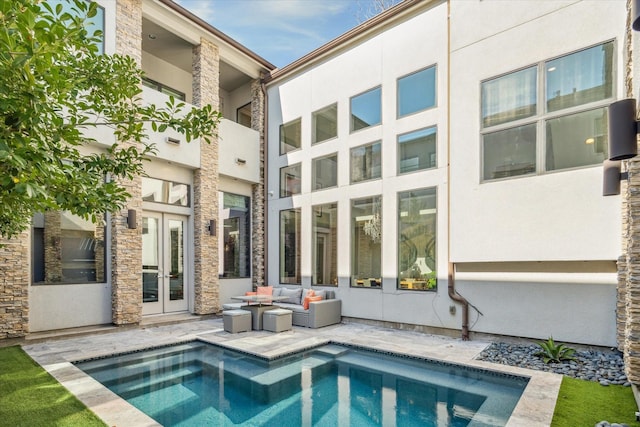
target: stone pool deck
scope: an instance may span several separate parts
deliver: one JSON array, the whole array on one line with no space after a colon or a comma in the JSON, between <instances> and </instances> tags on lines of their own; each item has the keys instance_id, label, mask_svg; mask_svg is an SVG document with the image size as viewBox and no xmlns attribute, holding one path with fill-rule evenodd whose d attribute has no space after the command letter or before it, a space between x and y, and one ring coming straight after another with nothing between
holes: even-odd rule
<instances>
[{"instance_id":1,"label":"stone pool deck","mask_svg":"<svg viewBox=\"0 0 640 427\"><path fill-rule=\"evenodd\" d=\"M501 365L474 359L491 342L478 340L470 341L410 331L391 329L356 323L348 323L317 329L295 327L290 331L275 333L264 331L256 331L234 334L223 331L222 318L210 319L157 326L149 325L125 329L111 327L76 336L42 335L33 341L27 340L21 344L25 351L110 426L128 427L159 426L156 422L123 400L74 366L71 362L199 339L231 348L268 357L272 357L330 342L350 344L375 348L392 352L436 359L529 377L530 381L507 425L511 427L541 427L550 425L562 377L561 375Z\"/></svg>"}]
</instances>

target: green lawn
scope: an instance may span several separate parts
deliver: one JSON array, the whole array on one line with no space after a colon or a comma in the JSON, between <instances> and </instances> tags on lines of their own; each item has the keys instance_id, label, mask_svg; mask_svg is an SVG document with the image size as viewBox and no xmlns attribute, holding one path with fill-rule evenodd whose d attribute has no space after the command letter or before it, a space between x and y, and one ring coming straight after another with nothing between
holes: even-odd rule
<instances>
[{"instance_id":1,"label":"green lawn","mask_svg":"<svg viewBox=\"0 0 640 427\"><path fill-rule=\"evenodd\" d=\"M34 361L18 346L0 348L0 426L26 426L30 427L45 426L80 426L85 427L105 425L100 419Z\"/></svg>"},{"instance_id":2,"label":"green lawn","mask_svg":"<svg viewBox=\"0 0 640 427\"><path fill-rule=\"evenodd\" d=\"M637 407L631 388L618 385L603 386L596 382L580 380L564 376L563 378L551 426L558 427L593 426L601 421L607 421L611 423L625 423L631 426L640 426L635 417Z\"/></svg>"}]
</instances>

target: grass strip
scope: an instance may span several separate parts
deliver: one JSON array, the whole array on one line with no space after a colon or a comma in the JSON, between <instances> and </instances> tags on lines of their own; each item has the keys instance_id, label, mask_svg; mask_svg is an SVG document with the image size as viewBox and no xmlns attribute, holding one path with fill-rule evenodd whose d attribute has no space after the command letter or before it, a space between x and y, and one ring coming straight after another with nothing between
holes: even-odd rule
<instances>
[{"instance_id":1,"label":"grass strip","mask_svg":"<svg viewBox=\"0 0 640 427\"><path fill-rule=\"evenodd\" d=\"M31 358L18 346L0 348L0 425L9 426L26 426L30 427L45 426L107 426L99 418Z\"/></svg>"},{"instance_id":2,"label":"grass strip","mask_svg":"<svg viewBox=\"0 0 640 427\"><path fill-rule=\"evenodd\" d=\"M601 421L607 421L611 423L625 423L631 426L640 425L635 418L635 413L638 409L631 388L618 385L603 386L596 382L582 380L564 376L561 385L555 409L551 427L594 426Z\"/></svg>"}]
</instances>

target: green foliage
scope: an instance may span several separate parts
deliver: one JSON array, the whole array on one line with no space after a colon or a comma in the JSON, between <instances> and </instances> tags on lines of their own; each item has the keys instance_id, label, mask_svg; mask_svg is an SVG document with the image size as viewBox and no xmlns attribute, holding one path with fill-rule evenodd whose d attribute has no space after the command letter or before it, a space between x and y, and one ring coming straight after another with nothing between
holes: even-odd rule
<instances>
[{"instance_id":1,"label":"green foliage","mask_svg":"<svg viewBox=\"0 0 640 427\"><path fill-rule=\"evenodd\" d=\"M593 426L605 419L611 423L625 423L632 427L638 425L635 419L636 404L631 387L626 387L619 385L602 386L596 382L576 379L564 376L562 381L552 421L551 427Z\"/></svg>"},{"instance_id":2,"label":"green foliage","mask_svg":"<svg viewBox=\"0 0 640 427\"><path fill-rule=\"evenodd\" d=\"M18 346L0 348L0 412L2 416L0 426L106 426L100 419L42 368L36 363Z\"/></svg>"},{"instance_id":3,"label":"green foliage","mask_svg":"<svg viewBox=\"0 0 640 427\"><path fill-rule=\"evenodd\" d=\"M545 363L554 362L559 362L563 360L576 360L573 356L575 353L575 349L568 347L564 344L556 344L551 336L547 341L538 343L542 350L535 354L542 357Z\"/></svg>"},{"instance_id":4,"label":"green foliage","mask_svg":"<svg viewBox=\"0 0 640 427\"><path fill-rule=\"evenodd\" d=\"M10 238L28 228L33 213L51 210L66 210L88 219L100 218L101 213L117 211L123 207L130 196L118 182L143 173L143 160L154 152L154 147L146 142L145 123L149 123L152 129L160 131L171 128L183 133L188 141L198 137L210 143L221 116L209 106L184 112L186 106L171 99L164 108L141 105L141 72L132 58L126 56L99 54L97 44L101 40L102 32L88 33L83 21L96 15L98 5L81 0L67 0L72 8L54 7L38 0L0 0L0 143L0 237ZM109 127L115 136L115 141L97 141L87 136L87 132L98 127ZM93 145L92 155L83 146Z\"/></svg>"}]
</instances>

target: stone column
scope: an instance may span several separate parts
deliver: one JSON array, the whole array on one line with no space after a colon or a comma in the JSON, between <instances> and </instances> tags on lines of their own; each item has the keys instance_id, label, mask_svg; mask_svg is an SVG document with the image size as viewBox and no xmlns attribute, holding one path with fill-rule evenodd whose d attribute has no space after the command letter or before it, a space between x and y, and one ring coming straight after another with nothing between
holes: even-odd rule
<instances>
[{"instance_id":1,"label":"stone column","mask_svg":"<svg viewBox=\"0 0 640 427\"><path fill-rule=\"evenodd\" d=\"M252 204L251 208L252 216L252 281L253 287L261 286L265 285L265 214L266 210L265 191L265 135L264 131L265 121L265 97L262 89L260 80L254 80L251 85L251 112L252 116L251 120L252 128L260 133L260 140L259 168L260 172L259 183L252 185Z\"/></svg>"},{"instance_id":2,"label":"stone column","mask_svg":"<svg viewBox=\"0 0 640 427\"><path fill-rule=\"evenodd\" d=\"M124 186L131 197L124 209L119 212L113 213L111 217L112 307L112 319L114 324L118 325L139 323L142 317L142 240L141 235L142 191L141 186L142 180L139 176L131 180L121 180L120 184ZM142 35L142 0L117 0L116 45L116 53L133 57L139 67L141 67ZM127 224L127 209L134 209L137 213L137 229L128 229ZM131 141L123 141L119 143L125 148L136 143Z\"/></svg>"},{"instance_id":3,"label":"stone column","mask_svg":"<svg viewBox=\"0 0 640 427\"><path fill-rule=\"evenodd\" d=\"M45 274L45 282L50 283L58 283L62 282L62 257L61 234L61 211L48 211L44 213L44 252Z\"/></svg>"},{"instance_id":4,"label":"stone column","mask_svg":"<svg viewBox=\"0 0 640 427\"><path fill-rule=\"evenodd\" d=\"M30 233L26 231L9 240L0 239L0 339L24 337L29 330L29 286L30 274L29 270L30 262Z\"/></svg>"},{"instance_id":5,"label":"stone column","mask_svg":"<svg viewBox=\"0 0 640 427\"><path fill-rule=\"evenodd\" d=\"M218 143L217 136L213 136L210 145L202 141L200 151L200 168L194 172L194 265L194 313L199 314L209 314L220 310L219 294L218 263L218 236L211 236L207 228L210 220L219 221L218 210ZM216 111L219 107L219 54L217 46L205 39L201 39L201 44L193 48L193 104L200 107L210 104Z\"/></svg>"}]
</instances>

